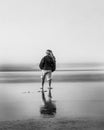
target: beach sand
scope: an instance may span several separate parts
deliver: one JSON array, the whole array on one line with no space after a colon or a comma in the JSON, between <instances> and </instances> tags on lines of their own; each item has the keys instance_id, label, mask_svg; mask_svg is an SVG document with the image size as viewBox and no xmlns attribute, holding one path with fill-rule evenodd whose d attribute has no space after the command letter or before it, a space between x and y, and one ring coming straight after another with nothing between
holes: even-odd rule
<instances>
[{"instance_id":1,"label":"beach sand","mask_svg":"<svg viewBox=\"0 0 104 130\"><path fill-rule=\"evenodd\" d=\"M65 71L65 77L63 73L60 77L60 72L58 72L54 77L54 82L59 81L61 81L61 84L57 83L54 84L54 90L52 94L55 99L57 102L57 111L61 110L60 111L61 115L63 115L62 117L48 118L40 118L20 120L6 121L0 121L0 130L104 130L104 117L103 119L85 118L71 118L69 112L68 119L64 114L63 107L59 108L63 105L65 105L62 100L67 101L66 104L69 100L67 99L84 99L98 101L98 102L85 102L83 105L83 101L81 105L75 103L68 106L68 108L70 108L70 112L72 109L75 113L77 109L74 110L75 106L82 106L82 112L78 109L80 113L79 114L79 115L84 112L89 114L95 115L100 113L103 115L104 111L103 102L99 102L101 100L102 101L104 93L103 92L103 88L104 74L83 74L70 74L69 71L67 75ZM13 72L15 73L7 73L1 74L1 77L0 82L4 84L1 84L1 98L5 99L5 95L9 95L6 99L8 99L6 104L6 100L5 100L3 110L6 108L5 113L8 112L10 116L11 112L12 114L12 108L14 111L13 115L18 115L17 110L19 109L20 113L22 110L22 107L25 108L27 107L27 113L31 115L32 114L37 115L34 111L35 111L34 106L35 104L38 108L38 104L35 103L40 102L41 98L41 94L40 96L38 92L37 94L37 90L39 90L39 85L41 84L26 84L28 83L40 82L40 74L36 75L32 73L17 73ZM17 98L19 103L21 103L20 99L24 99L26 100L22 100L26 105L27 106L17 107L22 105L20 104L16 105L16 107L10 105L12 105L12 100L14 102ZM35 89L35 93L25 93L23 95L22 91L24 92L24 90L28 90L34 92ZM66 82L70 82L68 81L77 82L77 83L77 84L63 84ZM56 89L60 86L61 90L59 95L57 93L59 89ZM63 95L67 94L71 96L66 95L66 99L65 96L61 96L63 92ZM30 107L28 103L33 103L33 104L34 105L30 104L32 106ZM63 91L65 89L61 89L65 87L66 85L67 89ZM33 112L28 111L33 109L29 109L34 108ZM89 84L89 81L94 82L94 83ZM27 99L31 102L27 102L26 98ZM39 101L37 100L34 99L38 99L39 97ZM68 91L68 87L69 89L71 91ZM24 115L19 115L20 117ZM80 82L80 84L79 85L78 82ZM25 83L25 84L21 84L21 83ZM12 93L12 97L11 99L11 95ZM58 104L59 103L60 106L59 107ZM7 107L9 108L11 109L7 109ZM13 84L8 84L11 83ZM17 94L18 96L15 95ZM2 99L1 102L2 104Z\"/></svg>"},{"instance_id":2,"label":"beach sand","mask_svg":"<svg viewBox=\"0 0 104 130\"><path fill-rule=\"evenodd\" d=\"M0 130L104 130L104 118L103 120L101 119L95 119L97 120L93 119L74 119L58 118L60 119L52 118L45 118L41 119L33 119L25 120L9 121L4 121L0 122Z\"/></svg>"}]
</instances>

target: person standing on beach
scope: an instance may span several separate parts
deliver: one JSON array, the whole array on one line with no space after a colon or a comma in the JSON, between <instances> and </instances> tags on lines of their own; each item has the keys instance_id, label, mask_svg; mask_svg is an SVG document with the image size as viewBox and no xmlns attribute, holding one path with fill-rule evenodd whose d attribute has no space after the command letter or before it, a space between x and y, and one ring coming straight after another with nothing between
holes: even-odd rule
<instances>
[{"instance_id":1,"label":"person standing on beach","mask_svg":"<svg viewBox=\"0 0 104 130\"><path fill-rule=\"evenodd\" d=\"M53 54L52 50L48 50L50 49L46 50L46 56L43 57L40 62L39 67L42 71L42 77L41 75L42 83L42 90L44 87L44 85L46 77L47 77L47 81L49 82L49 88L51 88L52 76L52 71L53 73L56 69L56 60L54 55Z\"/></svg>"}]
</instances>

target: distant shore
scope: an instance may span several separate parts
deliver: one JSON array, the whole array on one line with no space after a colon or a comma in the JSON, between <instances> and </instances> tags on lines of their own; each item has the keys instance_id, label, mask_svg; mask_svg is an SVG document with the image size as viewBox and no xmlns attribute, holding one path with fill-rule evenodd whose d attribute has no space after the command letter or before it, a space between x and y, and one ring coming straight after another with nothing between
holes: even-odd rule
<instances>
[{"instance_id":1,"label":"distant shore","mask_svg":"<svg viewBox=\"0 0 104 130\"><path fill-rule=\"evenodd\" d=\"M55 71L53 74L53 82L103 82L104 80L104 72L102 71L94 71L88 70L90 71ZM7 71L5 72L1 72L0 75L0 83L31 83L40 82L41 80L40 75L41 77L41 71L9 71L9 72Z\"/></svg>"},{"instance_id":2,"label":"distant shore","mask_svg":"<svg viewBox=\"0 0 104 130\"><path fill-rule=\"evenodd\" d=\"M91 119L74 119L58 118L60 119L52 118L45 118L41 119L31 119L25 120L9 121L4 121L0 122L0 130L104 130L104 118L103 120L101 119L93 119L95 120Z\"/></svg>"}]
</instances>

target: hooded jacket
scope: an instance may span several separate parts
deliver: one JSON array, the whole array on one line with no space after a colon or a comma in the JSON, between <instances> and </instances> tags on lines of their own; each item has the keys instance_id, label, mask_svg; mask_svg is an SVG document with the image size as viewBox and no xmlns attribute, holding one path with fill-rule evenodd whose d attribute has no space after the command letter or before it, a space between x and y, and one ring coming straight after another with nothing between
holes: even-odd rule
<instances>
[{"instance_id":1,"label":"hooded jacket","mask_svg":"<svg viewBox=\"0 0 104 130\"><path fill-rule=\"evenodd\" d=\"M47 70L51 70L52 72L55 71L56 66L54 61L52 57L49 55L45 55L47 56L44 56L41 60L39 65L40 69Z\"/></svg>"}]
</instances>

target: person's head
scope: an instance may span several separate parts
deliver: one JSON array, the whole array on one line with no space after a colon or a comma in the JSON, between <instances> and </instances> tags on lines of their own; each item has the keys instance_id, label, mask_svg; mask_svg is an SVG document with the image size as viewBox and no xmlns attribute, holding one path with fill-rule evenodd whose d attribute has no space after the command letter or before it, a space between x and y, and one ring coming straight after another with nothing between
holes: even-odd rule
<instances>
[{"instance_id":1,"label":"person's head","mask_svg":"<svg viewBox=\"0 0 104 130\"><path fill-rule=\"evenodd\" d=\"M47 51L46 49L46 54L49 55L51 55L52 51L48 49Z\"/></svg>"}]
</instances>

